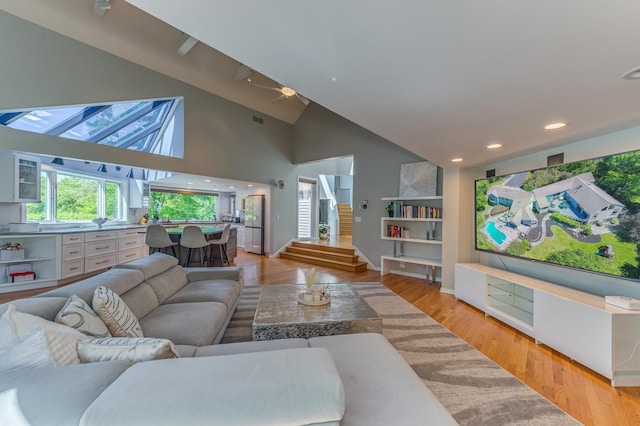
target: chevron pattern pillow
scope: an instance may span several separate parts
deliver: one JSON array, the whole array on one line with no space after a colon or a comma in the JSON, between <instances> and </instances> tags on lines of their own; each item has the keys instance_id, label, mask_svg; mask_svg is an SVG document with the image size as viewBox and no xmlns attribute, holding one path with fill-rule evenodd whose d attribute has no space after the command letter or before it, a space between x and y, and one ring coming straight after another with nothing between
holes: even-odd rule
<instances>
[{"instance_id":1,"label":"chevron pattern pillow","mask_svg":"<svg viewBox=\"0 0 640 426\"><path fill-rule=\"evenodd\" d=\"M110 289L103 286L99 286L95 290L92 301L93 309L102 320L114 337L144 337L143 333L138 320L122 299L114 292Z\"/></svg>"},{"instance_id":2,"label":"chevron pattern pillow","mask_svg":"<svg viewBox=\"0 0 640 426\"><path fill-rule=\"evenodd\" d=\"M55 321L60 324L66 325L75 329L91 337L111 337L111 334L102 320L86 302L76 295L72 295L61 310L56 316Z\"/></svg>"}]
</instances>

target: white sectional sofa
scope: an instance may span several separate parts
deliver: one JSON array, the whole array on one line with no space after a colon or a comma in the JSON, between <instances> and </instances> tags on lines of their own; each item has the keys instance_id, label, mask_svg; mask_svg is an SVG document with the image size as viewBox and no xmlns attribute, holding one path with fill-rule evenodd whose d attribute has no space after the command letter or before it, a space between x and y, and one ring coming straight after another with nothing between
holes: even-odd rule
<instances>
[{"instance_id":1,"label":"white sectional sofa","mask_svg":"<svg viewBox=\"0 0 640 426\"><path fill-rule=\"evenodd\" d=\"M145 335L173 340L181 358L151 360L134 363L118 360L36 368L4 368L0 357L0 392L16 389L20 409L31 425L301 425L312 424L335 425L447 425L456 423L396 350L379 334L360 334L226 344L212 344L219 341L237 304L242 288L242 270L238 268L181 268L171 256L155 254L77 283L35 297L10 302L19 310L51 321L73 293L88 302L97 285L108 286L122 298L138 318ZM0 424L10 415L9 411L0 412ZM0 305L0 316L6 311L8 304Z\"/></svg>"}]
</instances>

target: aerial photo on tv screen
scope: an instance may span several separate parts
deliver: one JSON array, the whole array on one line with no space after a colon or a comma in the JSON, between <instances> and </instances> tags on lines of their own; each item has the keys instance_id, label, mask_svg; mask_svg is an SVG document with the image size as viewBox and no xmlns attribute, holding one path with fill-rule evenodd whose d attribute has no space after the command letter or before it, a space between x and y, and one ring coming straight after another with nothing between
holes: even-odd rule
<instances>
[{"instance_id":1,"label":"aerial photo on tv screen","mask_svg":"<svg viewBox=\"0 0 640 426\"><path fill-rule=\"evenodd\" d=\"M627 153L508 175L476 180L476 249L562 265L636 280L640 279L640 244L640 151Z\"/></svg>"}]
</instances>

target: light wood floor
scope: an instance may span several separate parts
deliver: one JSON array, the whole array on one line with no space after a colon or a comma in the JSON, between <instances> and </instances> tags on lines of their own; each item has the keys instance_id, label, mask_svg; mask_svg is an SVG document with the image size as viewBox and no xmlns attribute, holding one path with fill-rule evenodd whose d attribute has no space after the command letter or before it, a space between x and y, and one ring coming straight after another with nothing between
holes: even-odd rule
<instances>
[{"instance_id":1,"label":"light wood floor","mask_svg":"<svg viewBox=\"0 0 640 426\"><path fill-rule=\"evenodd\" d=\"M536 345L533 340L511 328L489 317L472 307L455 299L452 295L440 293L438 285L427 285L424 280L389 274L381 278L378 271L370 270L360 274L314 266L321 273L321 282L364 282L379 281L452 331L542 395L585 425L640 425L640 387L626 388L613 388L606 379L585 368L543 345ZM304 283L303 270L311 266L293 261L250 254L240 251L235 264L243 267L246 284ZM0 295L0 302L31 295L47 289Z\"/></svg>"}]
</instances>

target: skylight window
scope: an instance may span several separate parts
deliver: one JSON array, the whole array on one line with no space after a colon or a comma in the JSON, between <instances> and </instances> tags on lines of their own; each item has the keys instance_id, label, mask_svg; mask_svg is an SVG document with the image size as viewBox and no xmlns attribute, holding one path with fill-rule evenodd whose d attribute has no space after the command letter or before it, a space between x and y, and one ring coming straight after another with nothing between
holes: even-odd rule
<instances>
[{"instance_id":1,"label":"skylight window","mask_svg":"<svg viewBox=\"0 0 640 426\"><path fill-rule=\"evenodd\" d=\"M14 111L0 111L0 124L14 129L58 136L71 139L129 149L182 158L184 142L182 124L184 119L175 120L174 114L182 113L182 108L176 108L183 98L160 99L122 102L112 104L56 107Z\"/></svg>"}]
</instances>

